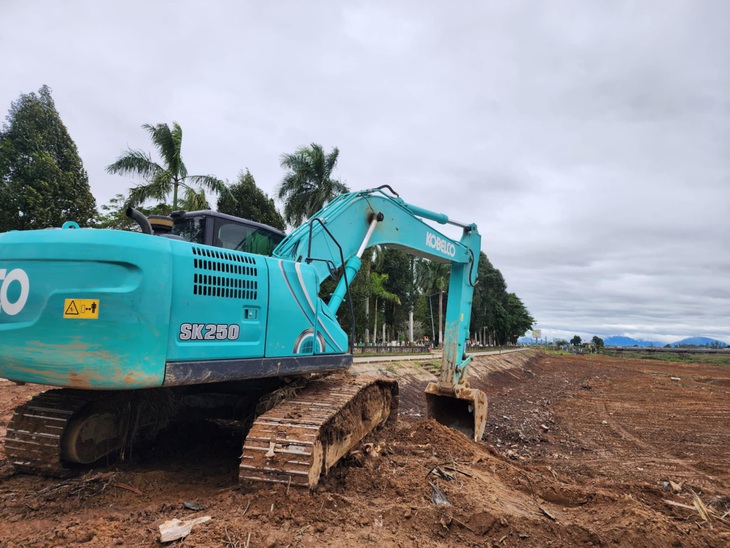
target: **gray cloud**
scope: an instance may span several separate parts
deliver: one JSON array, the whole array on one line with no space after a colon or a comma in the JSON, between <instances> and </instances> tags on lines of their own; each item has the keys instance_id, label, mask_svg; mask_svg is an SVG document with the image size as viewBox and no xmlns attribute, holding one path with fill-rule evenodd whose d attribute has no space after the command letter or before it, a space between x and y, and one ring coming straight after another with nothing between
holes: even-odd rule
<instances>
[{"instance_id":1,"label":"gray cloud","mask_svg":"<svg viewBox=\"0 0 730 548\"><path fill-rule=\"evenodd\" d=\"M663 340L706 334L730 342L730 286L726 274L730 269L730 73L725 59L730 43L726 29L730 8L725 2L496 2L465 6L425 2L284 3L180 2L172 9L165 3L5 2L0 9L5 24L0 39L0 107L7 108L21 93L51 85L58 108L81 153L99 204L136 182L103 171L127 147L149 149L141 124L178 121L185 130L184 153L189 170L233 179L246 167L270 195L281 177L280 155L310 141L341 148L339 174L354 190L390 183L409 201L479 225L487 255L526 304L547 336L625 334Z\"/></svg>"}]
</instances>

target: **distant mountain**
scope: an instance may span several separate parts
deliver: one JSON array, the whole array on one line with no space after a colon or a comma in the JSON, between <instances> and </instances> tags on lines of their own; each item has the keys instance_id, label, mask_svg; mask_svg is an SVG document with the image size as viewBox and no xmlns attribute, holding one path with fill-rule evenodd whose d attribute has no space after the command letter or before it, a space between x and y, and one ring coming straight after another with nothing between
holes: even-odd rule
<instances>
[{"instance_id":1,"label":"distant mountain","mask_svg":"<svg viewBox=\"0 0 730 548\"><path fill-rule=\"evenodd\" d=\"M717 346L723 348L728 346L728 344L718 340L706 337L689 337L673 343L669 346L675 347L680 346L706 346L713 347Z\"/></svg>"},{"instance_id":2,"label":"distant mountain","mask_svg":"<svg viewBox=\"0 0 730 548\"><path fill-rule=\"evenodd\" d=\"M633 347L652 347L661 348L666 346L666 343L655 341L649 341L623 336L610 336L604 339L604 346ZM673 347L680 346L704 346L725 348L730 347L727 343L706 337L691 337L669 344ZM522 337L517 340L518 344L534 344L536 340L528 337ZM591 342L591 339L585 339L583 343ZM545 341L541 339L540 343L544 345Z\"/></svg>"},{"instance_id":3,"label":"distant mountain","mask_svg":"<svg viewBox=\"0 0 730 548\"><path fill-rule=\"evenodd\" d=\"M660 342L654 341L637 340L630 337L620 336L610 336L604 340L605 346L634 347L662 347L666 345Z\"/></svg>"}]
</instances>

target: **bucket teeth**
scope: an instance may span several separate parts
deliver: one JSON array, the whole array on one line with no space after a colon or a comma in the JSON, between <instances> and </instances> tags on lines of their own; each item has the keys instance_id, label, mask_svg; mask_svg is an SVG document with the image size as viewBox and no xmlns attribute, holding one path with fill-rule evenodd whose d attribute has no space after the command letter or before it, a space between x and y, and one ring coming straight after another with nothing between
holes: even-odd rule
<instances>
[{"instance_id":1,"label":"bucket teeth","mask_svg":"<svg viewBox=\"0 0 730 548\"><path fill-rule=\"evenodd\" d=\"M327 471L363 438L397 412L398 387L396 381L360 376L330 377L310 382L300 393L261 415L255 420L244 443L239 474L240 481L259 481L313 488Z\"/></svg>"}]
</instances>

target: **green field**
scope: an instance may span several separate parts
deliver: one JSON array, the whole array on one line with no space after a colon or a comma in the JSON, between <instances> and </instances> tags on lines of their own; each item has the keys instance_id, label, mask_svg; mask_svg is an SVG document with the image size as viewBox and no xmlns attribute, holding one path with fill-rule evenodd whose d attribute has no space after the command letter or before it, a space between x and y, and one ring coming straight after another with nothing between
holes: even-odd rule
<instances>
[{"instance_id":1,"label":"green field","mask_svg":"<svg viewBox=\"0 0 730 548\"><path fill-rule=\"evenodd\" d=\"M693 363L701 363L730 366L730 354L706 354L696 353L696 354L678 351L679 352L657 352L639 351L633 352L627 351L617 352L609 350L603 350L602 353L613 357L639 359L647 359L672 362Z\"/></svg>"}]
</instances>

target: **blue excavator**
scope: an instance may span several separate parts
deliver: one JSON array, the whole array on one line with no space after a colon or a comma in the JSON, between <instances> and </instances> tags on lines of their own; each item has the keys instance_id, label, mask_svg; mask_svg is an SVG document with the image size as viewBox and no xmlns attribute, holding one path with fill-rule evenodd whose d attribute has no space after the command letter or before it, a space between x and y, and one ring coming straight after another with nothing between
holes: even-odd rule
<instances>
[{"instance_id":1,"label":"blue excavator","mask_svg":"<svg viewBox=\"0 0 730 548\"><path fill-rule=\"evenodd\" d=\"M479 440L484 430L487 411L486 394L469 387L467 373L471 357L465 352L481 239L476 226L406 203L389 186L341 195L288 235L268 226L211 211L175 212L168 217L146 217L132 208L126 213L139 223L139 231L83 229L70 220L61 228L0 233L0 377L20 383L36 383L56 388L41 393L16 409L6 431L5 456L21 472L59 475L125 455L135 443L153 439L165 426L189 413L213 415L231 401L249 403L252 409L238 475L241 479L315 487L320 477L369 433L397 413L398 388L395 380L344 374L352 364L352 342L335 317L343 301L352 309L348 292L367 246L386 246L452 265L440 377L426 388L428 415ZM460 241L452 240L424 221L456 225L463 230ZM340 276L329 298L320 296L323 281Z\"/></svg>"}]
</instances>

